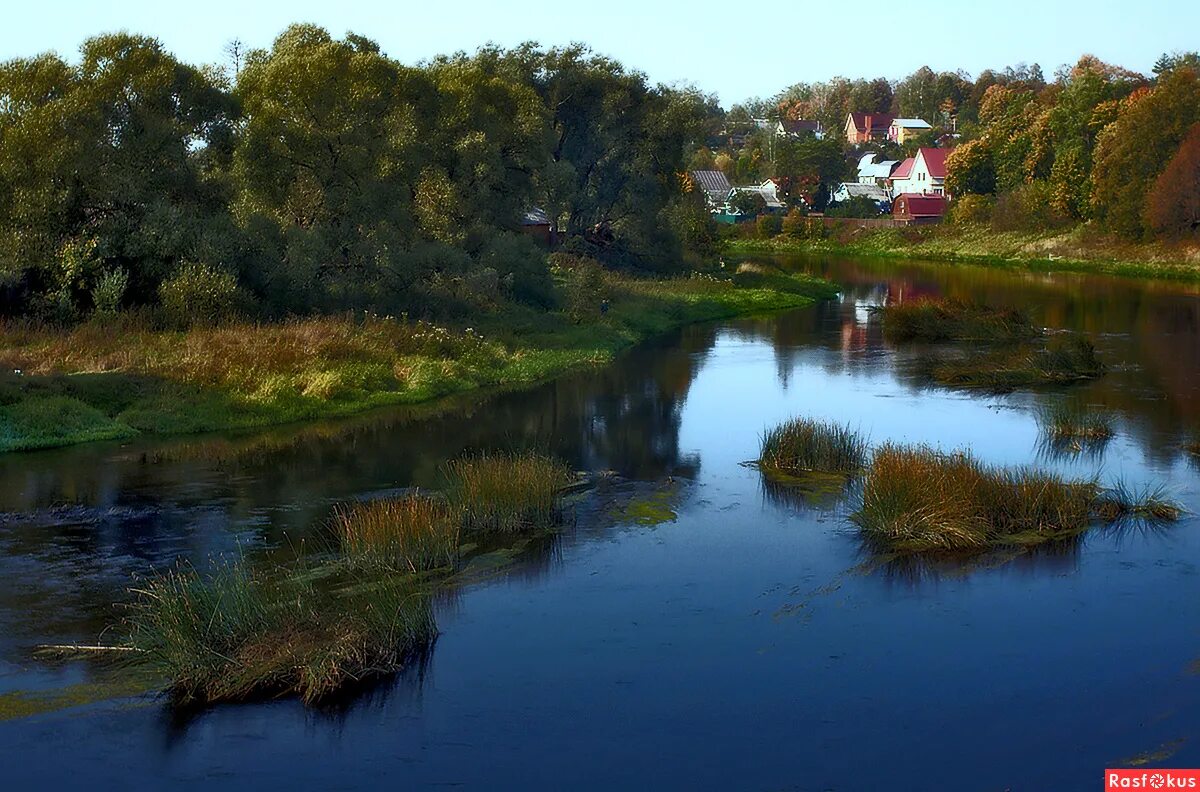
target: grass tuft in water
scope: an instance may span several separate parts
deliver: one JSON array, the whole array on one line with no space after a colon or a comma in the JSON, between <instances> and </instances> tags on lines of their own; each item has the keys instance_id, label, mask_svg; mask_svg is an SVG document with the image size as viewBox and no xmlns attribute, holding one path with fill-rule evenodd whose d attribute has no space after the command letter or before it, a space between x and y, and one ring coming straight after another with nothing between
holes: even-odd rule
<instances>
[{"instance_id":1,"label":"grass tuft in water","mask_svg":"<svg viewBox=\"0 0 1200 792\"><path fill-rule=\"evenodd\" d=\"M968 358L936 366L933 370L933 378L944 385L986 389L1001 392L1039 385L1068 384L1096 378L1103 375L1107 369L1096 355L1093 344L1082 336L1066 335L1053 338L1043 347L1023 347Z\"/></svg>"},{"instance_id":2,"label":"grass tuft in water","mask_svg":"<svg viewBox=\"0 0 1200 792\"><path fill-rule=\"evenodd\" d=\"M317 590L309 576L294 572L272 576L254 573L242 563L220 565L206 575L186 567L151 579L139 590L128 623L140 663L171 680L168 690L179 704L204 704L277 695L299 695L306 703L317 703L355 683L398 671L414 656L428 647L436 634L429 596L417 588L412 576L394 576L344 589Z\"/></svg>"},{"instance_id":3,"label":"grass tuft in water","mask_svg":"<svg viewBox=\"0 0 1200 792\"><path fill-rule=\"evenodd\" d=\"M1042 334L1025 312L1013 309L1002 309L951 299L926 299L888 305L882 309L885 335L893 341L1015 341L1032 339Z\"/></svg>"},{"instance_id":4,"label":"grass tuft in water","mask_svg":"<svg viewBox=\"0 0 1200 792\"><path fill-rule=\"evenodd\" d=\"M462 519L461 514L445 500L416 493L394 498L376 500L338 509L334 514L333 525L344 556L354 563L381 567L396 571L420 571L453 565L457 558Z\"/></svg>"},{"instance_id":5,"label":"grass tuft in water","mask_svg":"<svg viewBox=\"0 0 1200 792\"><path fill-rule=\"evenodd\" d=\"M1092 411L1075 402L1061 401L1046 407L1039 413L1038 420L1044 434L1054 441L1072 441L1095 442L1110 439L1114 434L1111 416L1107 413Z\"/></svg>"},{"instance_id":6,"label":"grass tuft in water","mask_svg":"<svg viewBox=\"0 0 1200 792\"><path fill-rule=\"evenodd\" d=\"M449 483L448 494L451 504L461 512L465 529L478 531L508 533L552 526L561 520L560 502L562 490L574 480L572 473L564 464L550 457L530 452L516 453L482 453L448 462L443 469Z\"/></svg>"},{"instance_id":7,"label":"grass tuft in water","mask_svg":"<svg viewBox=\"0 0 1200 792\"><path fill-rule=\"evenodd\" d=\"M809 472L852 473L862 469L867 455L867 442L861 434L847 426L808 419L795 418L764 432L761 439L759 466L765 473L793 476Z\"/></svg>"},{"instance_id":8,"label":"grass tuft in water","mask_svg":"<svg viewBox=\"0 0 1200 792\"><path fill-rule=\"evenodd\" d=\"M1155 523L1172 522L1179 519L1183 513L1182 505L1169 497L1164 486L1147 484L1140 487L1130 485L1123 481L1118 481L1102 493L1096 505L1096 513L1102 519L1108 522L1132 519Z\"/></svg>"},{"instance_id":9,"label":"grass tuft in water","mask_svg":"<svg viewBox=\"0 0 1200 792\"><path fill-rule=\"evenodd\" d=\"M910 447L888 444L877 449L864 479L861 506L852 517L870 543L882 548L905 552L982 550L988 547L1007 544L1034 544L1066 536L1087 528L1098 489L1092 481L1067 481L1056 475L1026 468L1012 470L984 465L966 453L945 454L925 446Z\"/></svg>"}]
</instances>

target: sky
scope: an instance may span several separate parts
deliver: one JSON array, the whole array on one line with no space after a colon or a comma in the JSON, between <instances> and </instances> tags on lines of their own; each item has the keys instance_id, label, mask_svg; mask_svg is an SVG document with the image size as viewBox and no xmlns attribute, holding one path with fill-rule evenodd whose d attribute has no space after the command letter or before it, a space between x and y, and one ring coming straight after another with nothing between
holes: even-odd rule
<instances>
[{"instance_id":1,"label":"sky","mask_svg":"<svg viewBox=\"0 0 1200 792\"><path fill-rule=\"evenodd\" d=\"M902 78L924 64L938 71L964 69L972 74L1021 62L1039 63L1047 76L1085 53L1145 73L1162 52L1200 48L1200 3L1195 0L1053 0L932 4L819 2L753 3L607 0L603 3L472 0L402 2L331 0L219 0L182 4L151 0L51 0L16 4L4 10L0 31L0 60L53 50L70 59L87 36L122 30L156 36L181 59L197 64L221 61L223 45L236 37L252 47L265 47L291 22L309 22L324 26L337 37L350 30L376 40L387 54L407 63L492 42L507 46L531 40L550 45L582 41L663 83L688 83L719 95L723 106L753 96L772 96L793 83L828 79L833 76Z\"/></svg>"}]
</instances>

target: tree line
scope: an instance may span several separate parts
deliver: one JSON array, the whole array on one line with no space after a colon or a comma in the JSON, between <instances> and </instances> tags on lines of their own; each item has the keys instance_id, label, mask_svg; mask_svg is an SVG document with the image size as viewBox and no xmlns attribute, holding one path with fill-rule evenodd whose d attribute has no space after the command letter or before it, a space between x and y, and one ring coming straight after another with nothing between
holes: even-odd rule
<instances>
[{"instance_id":1,"label":"tree line","mask_svg":"<svg viewBox=\"0 0 1200 792\"><path fill-rule=\"evenodd\" d=\"M0 64L0 312L68 320L101 311L175 302L233 309L240 304L264 315L363 308L428 312L460 303L478 293L545 306L555 300L544 250L520 230L525 212L540 207L562 227L566 246L614 265L666 270L681 266L690 250L707 244L704 205L680 180L685 154L709 134L720 113L714 98L692 90L651 85L644 75L579 46L543 50L534 45L445 56L413 67L386 56L375 42L352 33L338 40L319 27L298 24L285 30L268 50L239 51L234 70L182 63L153 38L124 34L98 36L83 43L77 65L51 54Z\"/></svg>"}]
</instances>

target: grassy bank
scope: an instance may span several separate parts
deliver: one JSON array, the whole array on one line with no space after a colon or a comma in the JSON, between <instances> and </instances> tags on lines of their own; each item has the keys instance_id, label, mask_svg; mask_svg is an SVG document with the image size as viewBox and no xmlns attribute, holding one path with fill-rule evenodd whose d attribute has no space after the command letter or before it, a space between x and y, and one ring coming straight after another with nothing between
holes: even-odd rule
<instances>
[{"instance_id":1,"label":"grassy bank","mask_svg":"<svg viewBox=\"0 0 1200 792\"><path fill-rule=\"evenodd\" d=\"M508 305L465 326L449 327L394 318L356 315L297 319L275 324L246 323L185 331L162 331L128 316L66 329L11 323L0 328L0 451L26 450L148 434L178 434L268 426L309 419L347 415L383 405L413 404L478 388L535 383L574 368L607 363L623 348L681 325L802 306L835 293L831 284L807 277L751 272L723 280L704 276L664 280L637 279L605 273L603 288L610 310L582 315Z\"/></svg>"},{"instance_id":2,"label":"grassy bank","mask_svg":"<svg viewBox=\"0 0 1200 792\"><path fill-rule=\"evenodd\" d=\"M1105 236L1085 227L1035 232L1015 231L997 231L986 225L970 224L921 227L858 229L849 227L833 229L823 238L803 238L781 235L768 239L735 239L725 242L728 253L825 253L967 262L987 265L1016 266L1038 271L1073 271L1200 282L1200 246L1181 244L1128 242Z\"/></svg>"}]
</instances>

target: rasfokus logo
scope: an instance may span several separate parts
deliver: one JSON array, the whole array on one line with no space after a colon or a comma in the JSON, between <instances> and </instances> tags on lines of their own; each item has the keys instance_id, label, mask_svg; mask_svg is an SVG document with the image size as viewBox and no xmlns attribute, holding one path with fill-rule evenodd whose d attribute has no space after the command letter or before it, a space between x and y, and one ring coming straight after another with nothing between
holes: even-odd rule
<instances>
[{"instance_id":1,"label":"rasfokus logo","mask_svg":"<svg viewBox=\"0 0 1200 792\"><path fill-rule=\"evenodd\" d=\"M1151 770L1107 769L1105 773L1105 790L1169 790L1178 790L1187 789L1200 790L1200 769L1155 769Z\"/></svg>"}]
</instances>

